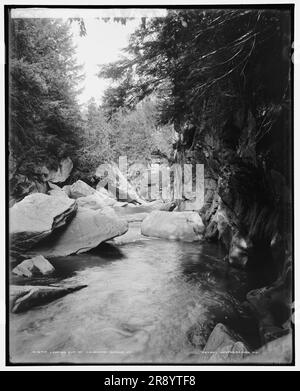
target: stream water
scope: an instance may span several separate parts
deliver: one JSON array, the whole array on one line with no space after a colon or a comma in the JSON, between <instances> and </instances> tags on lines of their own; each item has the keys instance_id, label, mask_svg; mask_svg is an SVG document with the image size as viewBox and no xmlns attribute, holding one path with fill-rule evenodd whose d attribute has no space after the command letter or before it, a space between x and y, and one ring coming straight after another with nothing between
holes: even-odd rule
<instances>
[{"instance_id":1,"label":"stream water","mask_svg":"<svg viewBox=\"0 0 300 391\"><path fill-rule=\"evenodd\" d=\"M202 350L209 335L216 323L221 322L248 335L248 340L255 345L255 328L252 322L243 311L241 304L249 287L246 274L227 265L222 259L224 255L222 248L216 244L187 243L156 239L147 239L116 246L106 243L89 253L57 259L52 261L57 271L53 278L29 280L28 284L47 284L60 281L87 284L87 287L43 306L36 307L24 313L18 314L10 314L10 356L12 362L25 362L44 363L59 362L88 363L166 363L197 362L201 359L196 355ZM25 283L19 280L13 283Z\"/></svg>"}]
</instances>

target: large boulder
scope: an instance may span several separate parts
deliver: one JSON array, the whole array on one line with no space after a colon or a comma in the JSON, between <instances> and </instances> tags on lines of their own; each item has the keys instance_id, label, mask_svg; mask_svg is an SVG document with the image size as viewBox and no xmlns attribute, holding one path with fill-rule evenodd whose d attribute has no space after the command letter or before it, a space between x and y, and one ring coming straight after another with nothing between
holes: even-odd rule
<instances>
[{"instance_id":1,"label":"large boulder","mask_svg":"<svg viewBox=\"0 0 300 391\"><path fill-rule=\"evenodd\" d=\"M201 218L197 212L176 212L154 211L142 221L141 231L143 235L156 237L170 239L175 239L190 242L201 240L203 238L204 226Z\"/></svg>"},{"instance_id":2,"label":"large boulder","mask_svg":"<svg viewBox=\"0 0 300 391\"><path fill-rule=\"evenodd\" d=\"M49 170L48 174L47 179L50 182L57 183L61 183L65 182L70 175L73 168L73 163L70 157L68 157L60 161L58 170Z\"/></svg>"},{"instance_id":3,"label":"large boulder","mask_svg":"<svg viewBox=\"0 0 300 391\"><path fill-rule=\"evenodd\" d=\"M141 234L141 222L139 221L130 221L129 224L129 228L127 232L123 235L117 237L111 240L112 245L122 245L139 241L143 241L148 240L150 239L146 237Z\"/></svg>"},{"instance_id":4,"label":"large boulder","mask_svg":"<svg viewBox=\"0 0 300 391\"><path fill-rule=\"evenodd\" d=\"M26 311L33 307L48 303L61 297L65 296L66 294L74 292L83 288L88 285L63 285L53 286L55 285L47 286L36 286L24 285L26 286L10 285L10 305L12 313L18 313Z\"/></svg>"},{"instance_id":5,"label":"large boulder","mask_svg":"<svg viewBox=\"0 0 300 391\"><path fill-rule=\"evenodd\" d=\"M118 203L117 202L117 201L111 198L110 197L98 192L94 192L96 193L83 197L81 197L77 198L77 203L79 207L83 207L95 210L100 210L108 206L112 206Z\"/></svg>"},{"instance_id":6,"label":"large boulder","mask_svg":"<svg viewBox=\"0 0 300 391\"><path fill-rule=\"evenodd\" d=\"M76 215L69 224L58 233L51 236L49 240L45 241L33 249L34 253L41 254L47 257L55 257L64 256L86 252L97 246L102 242L123 234L127 231L128 225L126 221L118 218L114 215L101 212L85 208L78 208Z\"/></svg>"},{"instance_id":7,"label":"large boulder","mask_svg":"<svg viewBox=\"0 0 300 391\"><path fill-rule=\"evenodd\" d=\"M85 196L93 195L96 191L96 190L81 180L79 180L70 186L64 186L63 190L67 192L66 193L70 198L75 199L82 197L87 197Z\"/></svg>"},{"instance_id":8,"label":"large boulder","mask_svg":"<svg viewBox=\"0 0 300 391\"><path fill-rule=\"evenodd\" d=\"M96 189L99 190L102 188L107 188L110 194L119 200L124 201L138 203L143 203L143 201L125 177L118 167L114 164L103 164L98 167L96 171L95 176L100 179Z\"/></svg>"},{"instance_id":9,"label":"large boulder","mask_svg":"<svg viewBox=\"0 0 300 391\"><path fill-rule=\"evenodd\" d=\"M125 215L124 218L126 219L128 223L137 222L141 222L150 214L146 213L135 213L133 214Z\"/></svg>"},{"instance_id":10,"label":"large boulder","mask_svg":"<svg viewBox=\"0 0 300 391\"><path fill-rule=\"evenodd\" d=\"M249 355L249 350L246 345L242 338L231 330L221 323L218 323L215 327L210 335L208 340L203 351L210 362L226 362L230 361L239 362L243 360L243 358Z\"/></svg>"},{"instance_id":11,"label":"large boulder","mask_svg":"<svg viewBox=\"0 0 300 391\"><path fill-rule=\"evenodd\" d=\"M66 197L56 197L39 193L35 193L26 197L21 201L15 204L10 210L10 224L9 228L10 234L10 248L12 252L19 253L31 248L32 247L41 240L51 234L56 228L63 226L66 222L74 213L77 207L76 202Z\"/></svg>"},{"instance_id":12,"label":"large boulder","mask_svg":"<svg viewBox=\"0 0 300 391\"><path fill-rule=\"evenodd\" d=\"M30 277L42 275L48 275L52 274L55 270L51 263L41 255L25 260L15 267L12 271L12 273L17 274L15 275L26 277Z\"/></svg>"}]
</instances>

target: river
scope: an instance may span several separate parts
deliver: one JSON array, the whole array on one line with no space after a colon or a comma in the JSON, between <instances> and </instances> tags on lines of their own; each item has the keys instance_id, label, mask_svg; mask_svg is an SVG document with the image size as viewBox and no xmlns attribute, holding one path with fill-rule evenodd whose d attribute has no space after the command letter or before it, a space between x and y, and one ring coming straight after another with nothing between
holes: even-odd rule
<instances>
[{"instance_id":1,"label":"river","mask_svg":"<svg viewBox=\"0 0 300 391\"><path fill-rule=\"evenodd\" d=\"M146 239L120 245L103 244L93 251L89 253L57 259L52 262L56 269L55 277L30 280L28 284L45 284L59 282L62 278L65 282L87 284L87 287L50 303L19 314L10 314L10 358L12 362L49 363L163 363L198 362L202 360L199 354L215 324L221 322L226 324L247 336L249 342L255 346L257 339L254 322L244 311L241 304L249 287L246 273L228 266L223 260L224 254L222 247L218 244L204 243L188 243L166 240Z\"/></svg>"}]
</instances>

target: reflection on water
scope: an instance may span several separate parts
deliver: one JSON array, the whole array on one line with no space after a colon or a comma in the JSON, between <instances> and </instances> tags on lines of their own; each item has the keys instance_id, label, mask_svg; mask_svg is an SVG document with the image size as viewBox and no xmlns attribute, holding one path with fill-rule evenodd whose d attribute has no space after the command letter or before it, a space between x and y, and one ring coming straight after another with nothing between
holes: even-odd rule
<instances>
[{"instance_id":1,"label":"reflection on water","mask_svg":"<svg viewBox=\"0 0 300 391\"><path fill-rule=\"evenodd\" d=\"M117 248L107 244L100 247L92 253L58 259L53 262L57 270L57 278L48 280L42 279L44 284L63 278L70 282L76 282L89 285L88 287L41 307L37 307L24 314L10 314L10 354L12 362L76 362L80 363L163 362L180 362L191 352L202 349L215 323L222 322L236 328L250 326L241 308L239 299L243 299L246 289L246 277L243 272L229 268L222 260L223 254L219 245L187 243L173 241L149 240L124 245ZM41 279L34 282L41 285Z\"/></svg>"}]
</instances>

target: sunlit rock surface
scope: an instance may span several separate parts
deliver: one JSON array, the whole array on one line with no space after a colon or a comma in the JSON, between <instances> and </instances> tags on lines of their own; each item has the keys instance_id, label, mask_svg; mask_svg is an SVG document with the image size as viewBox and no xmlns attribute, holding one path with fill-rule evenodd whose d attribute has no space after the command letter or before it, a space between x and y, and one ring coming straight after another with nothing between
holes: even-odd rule
<instances>
[{"instance_id":1,"label":"sunlit rock surface","mask_svg":"<svg viewBox=\"0 0 300 391\"><path fill-rule=\"evenodd\" d=\"M47 180L50 182L57 183L61 183L65 182L70 175L73 168L73 163L70 157L66 157L65 159L61 160L57 169L58 170L49 170L48 177L47 175Z\"/></svg>"},{"instance_id":2,"label":"sunlit rock surface","mask_svg":"<svg viewBox=\"0 0 300 391\"><path fill-rule=\"evenodd\" d=\"M224 362L233 361L238 362L242 360L249 352L249 351L241 337L239 336L231 330L230 330L223 324L220 323L215 326L205 346L204 351L206 354L207 359L211 362Z\"/></svg>"},{"instance_id":3,"label":"sunlit rock surface","mask_svg":"<svg viewBox=\"0 0 300 391\"><path fill-rule=\"evenodd\" d=\"M52 257L63 256L85 252L97 246L102 242L123 234L127 231L128 225L126 221L118 218L114 215L109 215L100 211L96 211L85 208L78 208L76 215L69 224L46 241L32 250L36 253L41 254L47 257Z\"/></svg>"},{"instance_id":4,"label":"sunlit rock surface","mask_svg":"<svg viewBox=\"0 0 300 391\"><path fill-rule=\"evenodd\" d=\"M25 260L15 267L12 271L15 275L27 277L32 277L36 275L47 275L52 274L55 270L51 263L41 255Z\"/></svg>"},{"instance_id":5,"label":"sunlit rock surface","mask_svg":"<svg viewBox=\"0 0 300 391\"><path fill-rule=\"evenodd\" d=\"M11 310L13 313L17 313L27 311L33 307L48 303L59 298L64 296L69 293L79 290L87 286L85 285L77 285L69 286L65 285L57 286L33 286L27 285L23 286L11 285L10 288L10 300Z\"/></svg>"},{"instance_id":6,"label":"sunlit rock surface","mask_svg":"<svg viewBox=\"0 0 300 391\"><path fill-rule=\"evenodd\" d=\"M143 235L171 239L176 239L191 242L203 239L204 225L201 218L197 212L176 212L154 211L145 219L143 221L141 229Z\"/></svg>"},{"instance_id":7,"label":"sunlit rock surface","mask_svg":"<svg viewBox=\"0 0 300 391\"><path fill-rule=\"evenodd\" d=\"M67 220L75 211L77 207L76 202L66 197L57 197L39 193L35 193L26 197L21 201L13 206L10 210L10 223L9 227L10 233L10 247L13 252L21 252L29 249L44 238L48 236L56 229L63 226Z\"/></svg>"},{"instance_id":8,"label":"sunlit rock surface","mask_svg":"<svg viewBox=\"0 0 300 391\"><path fill-rule=\"evenodd\" d=\"M113 199L98 192L93 193L95 194L88 195L84 197L80 197L77 199L77 203L79 207L83 207L95 210L100 210L107 206L112 206L118 203L117 202L117 201Z\"/></svg>"},{"instance_id":9,"label":"sunlit rock surface","mask_svg":"<svg viewBox=\"0 0 300 391\"><path fill-rule=\"evenodd\" d=\"M80 197L85 197L91 195L92 195L97 191L83 181L82 180L78 180L70 186L64 188L70 198L76 199Z\"/></svg>"}]
</instances>

